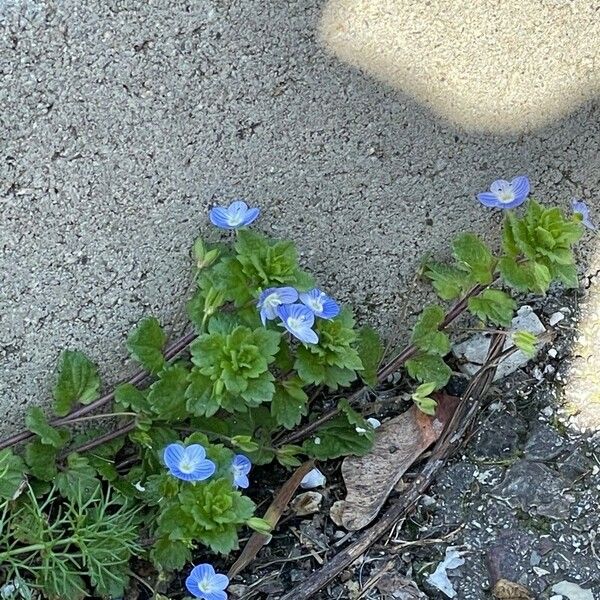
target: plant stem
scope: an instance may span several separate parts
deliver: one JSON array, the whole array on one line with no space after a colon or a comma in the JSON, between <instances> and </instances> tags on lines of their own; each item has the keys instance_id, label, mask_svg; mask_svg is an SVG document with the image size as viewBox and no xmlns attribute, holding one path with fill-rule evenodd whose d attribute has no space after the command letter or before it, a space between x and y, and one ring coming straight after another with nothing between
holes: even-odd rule
<instances>
[{"instance_id":1,"label":"plant stem","mask_svg":"<svg viewBox=\"0 0 600 600\"><path fill-rule=\"evenodd\" d=\"M103 435L89 441L81 446L74 449L70 449L67 453L76 452L84 452L103 444L128 433L135 428L135 421L131 421L122 426Z\"/></svg>"},{"instance_id":2,"label":"plant stem","mask_svg":"<svg viewBox=\"0 0 600 600\"><path fill-rule=\"evenodd\" d=\"M97 410L113 401L116 390L114 390L91 403L87 405L78 407L67 415L50 421L50 425L57 427L69 424L80 418ZM177 340L165 350L165 359L170 360L182 352L196 337L196 333L190 333L183 336ZM27 430L24 430L0 441L0 450L11 447L17 444L28 440L34 437L33 433ZM146 370L138 371L133 377L121 383L128 383L132 385L138 385L150 375Z\"/></svg>"},{"instance_id":3,"label":"plant stem","mask_svg":"<svg viewBox=\"0 0 600 600\"><path fill-rule=\"evenodd\" d=\"M76 418L69 421L70 426L75 423L95 420L113 417L118 417L127 416L136 417L138 413L130 412L116 412L112 413L102 413L97 415L93 415Z\"/></svg>"}]
</instances>

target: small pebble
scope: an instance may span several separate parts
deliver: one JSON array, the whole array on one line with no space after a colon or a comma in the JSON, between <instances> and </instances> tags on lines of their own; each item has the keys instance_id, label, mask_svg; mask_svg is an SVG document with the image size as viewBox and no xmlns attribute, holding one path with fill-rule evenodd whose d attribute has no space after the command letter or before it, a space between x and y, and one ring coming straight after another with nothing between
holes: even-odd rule
<instances>
[{"instance_id":1,"label":"small pebble","mask_svg":"<svg viewBox=\"0 0 600 600\"><path fill-rule=\"evenodd\" d=\"M556 358L558 353L556 349L554 348L552 348L548 350L548 355L552 358Z\"/></svg>"},{"instance_id":2,"label":"small pebble","mask_svg":"<svg viewBox=\"0 0 600 600\"><path fill-rule=\"evenodd\" d=\"M549 321L550 326L554 326L560 322L560 321L564 320L565 316L563 312L557 311L550 316Z\"/></svg>"}]
</instances>

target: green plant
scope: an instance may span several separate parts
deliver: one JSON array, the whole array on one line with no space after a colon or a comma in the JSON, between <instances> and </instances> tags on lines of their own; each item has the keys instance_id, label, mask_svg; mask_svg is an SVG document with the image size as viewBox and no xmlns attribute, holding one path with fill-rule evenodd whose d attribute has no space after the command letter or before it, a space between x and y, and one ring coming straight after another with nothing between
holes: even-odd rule
<instances>
[{"instance_id":1,"label":"green plant","mask_svg":"<svg viewBox=\"0 0 600 600\"><path fill-rule=\"evenodd\" d=\"M436 405L431 393L444 387L453 372L444 359L451 347L449 326L464 312L495 328L510 326L517 303L514 295L523 292L544 293L554 280L573 287L577 282L572 246L583 233L579 217L567 218L556 208L545 208L531 200L523 217L508 212L504 224L502 251L494 253L475 234L459 234L452 244L453 263L426 262L422 270L442 301L454 303L446 310L438 304L425 307L414 325L410 345L381 368L382 348L377 334L369 327L357 328L352 313L315 288L312 277L301 269L293 242L270 240L260 233L238 228L233 245L198 240L194 246L197 286L187 311L196 331L170 346L158 320L151 316L142 320L127 338L127 349L144 370L100 398L101 381L97 367L80 351L66 351L61 355L54 395L56 416L48 420L40 408L32 408L26 419L27 430L0 442L1 562L0 581L17 582L21 589L39 589L49 597L82 597L92 589L101 595L118 594L126 584L132 554L151 561L161 577L190 561L199 546L224 555L236 548L241 527L266 532L269 524L255 516L256 506L244 491L248 479L234 470L241 460L260 466L275 461L286 467L298 466L304 457L322 460L369 452L376 432L356 408L359 397L402 366L419 385L411 397L421 411L435 415ZM241 202L210 217L219 227L234 229L253 221L259 213ZM74 435L70 426L103 418L119 419L119 425L107 433L91 426ZM331 390L339 397L335 407L318 416L311 402ZM525 331L513 334L514 343L530 356L535 350L537 339ZM185 455L178 464L165 461L168 447ZM201 461L206 472L192 479L193 460ZM201 572L223 584L211 566L202 565ZM22 453L16 455L10 447L29 440ZM36 525L28 532L23 525L27 519ZM140 531L148 542L139 547Z\"/></svg>"}]
</instances>

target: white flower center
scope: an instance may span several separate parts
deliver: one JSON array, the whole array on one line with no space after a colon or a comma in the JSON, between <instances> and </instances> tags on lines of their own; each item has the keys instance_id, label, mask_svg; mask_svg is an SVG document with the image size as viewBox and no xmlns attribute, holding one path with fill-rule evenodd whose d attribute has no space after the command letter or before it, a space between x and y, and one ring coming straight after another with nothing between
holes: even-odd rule
<instances>
[{"instance_id":1,"label":"white flower center","mask_svg":"<svg viewBox=\"0 0 600 600\"><path fill-rule=\"evenodd\" d=\"M263 302L263 306L267 309L275 310L282 303L275 291L267 296Z\"/></svg>"},{"instance_id":2,"label":"white flower center","mask_svg":"<svg viewBox=\"0 0 600 600\"><path fill-rule=\"evenodd\" d=\"M303 315L295 318L293 317L288 318L288 319L287 323L290 329L296 330L301 329L305 326L306 320L306 319Z\"/></svg>"},{"instance_id":3,"label":"white flower center","mask_svg":"<svg viewBox=\"0 0 600 600\"><path fill-rule=\"evenodd\" d=\"M506 189L501 191L498 193L498 198L501 202L506 203L512 202L514 200L515 196L514 192L510 189Z\"/></svg>"},{"instance_id":4,"label":"white flower center","mask_svg":"<svg viewBox=\"0 0 600 600\"><path fill-rule=\"evenodd\" d=\"M181 462L179 466L179 470L183 473L189 474L193 472L195 468L195 462L187 458L184 458Z\"/></svg>"},{"instance_id":5,"label":"white flower center","mask_svg":"<svg viewBox=\"0 0 600 600\"><path fill-rule=\"evenodd\" d=\"M236 212L234 213L230 213L229 212L227 221L229 226L234 227L238 226L242 223L244 218L244 214L240 212Z\"/></svg>"},{"instance_id":6,"label":"white flower center","mask_svg":"<svg viewBox=\"0 0 600 600\"><path fill-rule=\"evenodd\" d=\"M322 292L318 297L314 298L309 298L307 302L308 306L315 312L319 313L323 311L324 298L324 294Z\"/></svg>"},{"instance_id":7,"label":"white flower center","mask_svg":"<svg viewBox=\"0 0 600 600\"><path fill-rule=\"evenodd\" d=\"M198 586L199 590L205 593L210 593L216 590L216 588L209 578L205 578L205 579L200 582L199 582Z\"/></svg>"}]
</instances>

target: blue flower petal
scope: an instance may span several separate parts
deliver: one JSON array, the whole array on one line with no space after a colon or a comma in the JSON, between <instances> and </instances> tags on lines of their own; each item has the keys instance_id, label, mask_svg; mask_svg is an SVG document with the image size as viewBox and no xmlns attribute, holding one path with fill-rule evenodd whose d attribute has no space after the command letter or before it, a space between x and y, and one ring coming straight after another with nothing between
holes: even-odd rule
<instances>
[{"instance_id":1,"label":"blue flower petal","mask_svg":"<svg viewBox=\"0 0 600 600\"><path fill-rule=\"evenodd\" d=\"M163 458L165 463L168 468L176 467L180 462L185 450L183 446L179 444L174 443L167 446L163 454Z\"/></svg>"},{"instance_id":2,"label":"blue flower petal","mask_svg":"<svg viewBox=\"0 0 600 600\"><path fill-rule=\"evenodd\" d=\"M312 310L303 304L292 304L290 305L282 305L278 307L278 314L282 320L282 324L291 334L304 343L318 343L318 335L311 329L314 323L314 314Z\"/></svg>"},{"instance_id":3,"label":"blue flower petal","mask_svg":"<svg viewBox=\"0 0 600 600\"><path fill-rule=\"evenodd\" d=\"M525 199L528 195L530 191L530 186L529 179L525 176L517 176L511 181L511 185L515 194L515 198Z\"/></svg>"},{"instance_id":4,"label":"blue flower petal","mask_svg":"<svg viewBox=\"0 0 600 600\"><path fill-rule=\"evenodd\" d=\"M214 591L208 592L204 592L202 596L203 600L227 600L228 595L225 591L221 590L216 590Z\"/></svg>"},{"instance_id":5,"label":"blue flower petal","mask_svg":"<svg viewBox=\"0 0 600 600\"><path fill-rule=\"evenodd\" d=\"M222 574L215 574L212 578L212 580L215 586L224 590L229 584L229 579L226 575Z\"/></svg>"},{"instance_id":6,"label":"blue flower petal","mask_svg":"<svg viewBox=\"0 0 600 600\"><path fill-rule=\"evenodd\" d=\"M499 207L500 203L495 194L491 192L485 192L477 194L477 199L484 205L488 207Z\"/></svg>"},{"instance_id":7,"label":"blue flower petal","mask_svg":"<svg viewBox=\"0 0 600 600\"><path fill-rule=\"evenodd\" d=\"M322 318L330 319L336 316L340 311L339 305L329 296L318 288L316 288L305 293L301 293L299 296L301 302L305 305L316 315Z\"/></svg>"},{"instance_id":8,"label":"blue flower petal","mask_svg":"<svg viewBox=\"0 0 600 600\"><path fill-rule=\"evenodd\" d=\"M313 331L310 327L306 327L302 328L298 328L293 331L289 330L297 339L304 343L313 344L317 344L319 340L317 333Z\"/></svg>"},{"instance_id":9,"label":"blue flower petal","mask_svg":"<svg viewBox=\"0 0 600 600\"><path fill-rule=\"evenodd\" d=\"M332 319L340 313L340 308L338 304L332 299L328 297L325 301L323 305L323 310L320 316L326 319Z\"/></svg>"},{"instance_id":10,"label":"blue flower petal","mask_svg":"<svg viewBox=\"0 0 600 600\"><path fill-rule=\"evenodd\" d=\"M253 222L259 217L260 213L260 209L258 208L250 208L247 212L244 219L243 224L245 227Z\"/></svg>"},{"instance_id":11,"label":"blue flower petal","mask_svg":"<svg viewBox=\"0 0 600 600\"><path fill-rule=\"evenodd\" d=\"M203 446L199 444L191 444L185 448L185 453L187 458L196 461L203 461L206 457L206 452Z\"/></svg>"},{"instance_id":12,"label":"blue flower petal","mask_svg":"<svg viewBox=\"0 0 600 600\"><path fill-rule=\"evenodd\" d=\"M236 200L231 203L227 209L230 215L236 215L234 216L243 215L248 211L248 206L246 202L242 200Z\"/></svg>"},{"instance_id":13,"label":"blue flower petal","mask_svg":"<svg viewBox=\"0 0 600 600\"><path fill-rule=\"evenodd\" d=\"M298 300L298 292L295 288L291 287L281 287L277 289L278 297L282 304L292 304Z\"/></svg>"},{"instance_id":14,"label":"blue flower petal","mask_svg":"<svg viewBox=\"0 0 600 600\"><path fill-rule=\"evenodd\" d=\"M229 224L229 214L227 209L223 207L218 206L210 210L209 215L210 220L212 224L220 228L231 229L231 227Z\"/></svg>"},{"instance_id":15,"label":"blue flower petal","mask_svg":"<svg viewBox=\"0 0 600 600\"><path fill-rule=\"evenodd\" d=\"M225 575L216 573L212 565L206 563L194 567L185 581L186 588L193 596L202 600L227 600L227 595L225 590L229 584L229 578Z\"/></svg>"}]
</instances>

